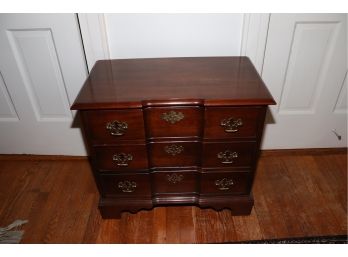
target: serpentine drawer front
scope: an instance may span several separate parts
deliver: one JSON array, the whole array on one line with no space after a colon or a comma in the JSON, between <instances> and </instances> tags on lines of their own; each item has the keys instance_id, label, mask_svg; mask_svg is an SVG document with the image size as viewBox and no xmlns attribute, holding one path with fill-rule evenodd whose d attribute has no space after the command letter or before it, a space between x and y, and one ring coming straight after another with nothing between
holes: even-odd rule
<instances>
[{"instance_id":1,"label":"serpentine drawer front","mask_svg":"<svg viewBox=\"0 0 348 257\"><path fill-rule=\"evenodd\" d=\"M71 109L80 111L91 158L91 165L100 194L99 208L103 218L120 218L123 211L137 212L142 209L151 209L159 205L176 205L189 204L217 210L228 208L233 215L249 215L253 206L253 197L251 191L257 165L257 161L267 105L276 104L248 57L197 57L195 58L168 58L146 59L104 60L96 63L82 88Z\"/></svg>"}]
</instances>

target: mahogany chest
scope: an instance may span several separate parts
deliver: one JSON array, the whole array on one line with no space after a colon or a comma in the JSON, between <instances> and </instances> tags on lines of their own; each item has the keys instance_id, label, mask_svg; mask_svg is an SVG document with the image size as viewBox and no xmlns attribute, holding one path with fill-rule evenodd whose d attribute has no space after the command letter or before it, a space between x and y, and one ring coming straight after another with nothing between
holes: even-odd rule
<instances>
[{"instance_id":1,"label":"mahogany chest","mask_svg":"<svg viewBox=\"0 0 348 257\"><path fill-rule=\"evenodd\" d=\"M233 215L246 215L251 212L253 201L251 190L254 178L267 105L276 104L248 57L197 57L195 58L176 58L101 60L96 63L81 90L71 109L80 111L86 138L89 148L94 177L101 196L99 206L103 218L119 218L123 211L135 212L141 209L150 209L156 206L179 205L196 205L203 208L230 209Z\"/></svg>"}]
</instances>

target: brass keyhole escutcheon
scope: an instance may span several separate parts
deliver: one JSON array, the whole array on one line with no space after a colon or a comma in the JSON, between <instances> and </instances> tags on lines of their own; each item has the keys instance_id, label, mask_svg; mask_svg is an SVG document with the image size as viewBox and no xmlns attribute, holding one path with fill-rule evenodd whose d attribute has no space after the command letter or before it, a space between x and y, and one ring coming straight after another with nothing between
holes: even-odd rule
<instances>
[{"instance_id":1,"label":"brass keyhole escutcheon","mask_svg":"<svg viewBox=\"0 0 348 257\"><path fill-rule=\"evenodd\" d=\"M232 179L224 178L220 179L215 181L215 185L217 186L219 190L223 191L228 190L230 189L230 185L231 187L234 183Z\"/></svg>"},{"instance_id":2,"label":"brass keyhole escutcheon","mask_svg":"<svg viewBox=\"0 0 348 257\"><path fill-rule=\"evenodd\" d=\"M181 112L170 111L166 113L163 113L161 116L161 117L163 120L171 124L174 124L180 121L185 117L183 113Z\"/></svg>"},{"instance_id":3,"label":"brass keyhole escutcheon","mask_svg":"<svg viewBox=\"0 0 348 257\"><path fill-rule=\"evenodd\" d=\"M221 163L224 164L232 164L234 161L234 159L238 158L238 153L234 151L226 150L224 152L220 152L217 154L217 158L220 159L221 159Z\"/></svg>"},{"instance_id":4,"label":"brass keyhole escutcheon","mask_svg":"<svg viewBox=\"0 0 348 257\"><path fill-rule=\"evenodd\" d=\"M241 118L238 118L231 117L221 120L220 125L225 128L225 132L230 133L234 133L238 131L238 128L242 126L243 124L243 122Z\"/></svg>"},{"instance_id":5,"label":"brass keyhole escutcheon","mask_svg":"<svg viewBox=\"0 0 348 257\"><path fill-rule=\"evenodd\" d=\"M184 151L184 147L181 145L171 144L173 145L168 145L164 147L164 149L166 153L171 155L174 156L183 152Z\"/></svg>"},{"instance_id":6,"label":"brass keyhole escutcheon","mask_svg":"<svg viewBox=\"0 0 348 257\"><path fill-rule=\"evenodd\" d=\"M120 121L116 120L109 122L106 124L106 128L110 133L113 136L121 136L125 134L125 133L128 128L128 124L125 122Z\"/></svg>"},{"instance_id":7,"label":"brass keyhole escutcheon","mask_svg":"<svg viewBox=\"0 0 348 257\"><path fill-rule=\"evenodd\" d=\"M178 175L175 173L171 174L168 174L167 176L167 180L172 183L175 184L183 180L183 175L181 174Z\"/></svg>"},{"instance_id":8,"label":"brass keyhole escutcheon","mask_svg":"<svg viewBox=\"0 0 348 257\"><path fill-rule=\"evenodd\" d=\"M115 161L118 167L119 166L128 166L130 161L134 160L133 159L133 156L130 154L122 153L118 153L113 155L113 161Z\"/></svg>"},{"instance_id":9,"label":"brass keyhole escutcheon","mask_svg":"<svg viewBox=\"0 0 348 257\"><path fill-rule=\"evenodd\" d=\"M120 181L118 184L118 188L122 190L121 191L126 193L130 193L134 192L137 186L136 182L132 181L124 180L126 181Z\"/></svg>"}]
</instances>

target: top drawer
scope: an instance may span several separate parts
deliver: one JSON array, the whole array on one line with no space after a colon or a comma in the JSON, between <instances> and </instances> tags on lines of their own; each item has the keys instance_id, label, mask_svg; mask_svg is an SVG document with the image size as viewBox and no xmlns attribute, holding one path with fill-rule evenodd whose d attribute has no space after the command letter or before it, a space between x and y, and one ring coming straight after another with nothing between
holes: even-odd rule
<instances>
[{"instance_id":1,"label":"top drawer","mask_svg":"<svg viewBox=\"0 0 348 257\"><path fill-rule=\"evenodd\" d=\"M209 139L217 139L240 138L256 138L258 134L258 129L262 127L264 122L264 116L265 108L261 107L209 107L205 109L205 123L204 138Z\"/></svg>"},{"instance_id":2,"label":"top drawer","mask_svg":"<svg viewBox=\"0 0 348 257\"><path fill-rule=\"evenodd\" d=\"M128 110L108 110L88 111L84 111L84 121L88 131L90 135L89 136L92 142L96 144L107 144L116 143L123 140L145 140L143 113L141 109L132 109Z\"/></svg>"},{"instance_id":3,"label":"top drawer","mask_svg":"<svg viewBox=\"0 0 348 257\"><path fill-rule=\"evenodd\" d=\"M167 138L184 137L201 137L202 132L203 118L203 108L196 106L198 107L149 107L145 109L145 117L147 133L149 138L163 137Z\"/></svg>"}]
</instances>

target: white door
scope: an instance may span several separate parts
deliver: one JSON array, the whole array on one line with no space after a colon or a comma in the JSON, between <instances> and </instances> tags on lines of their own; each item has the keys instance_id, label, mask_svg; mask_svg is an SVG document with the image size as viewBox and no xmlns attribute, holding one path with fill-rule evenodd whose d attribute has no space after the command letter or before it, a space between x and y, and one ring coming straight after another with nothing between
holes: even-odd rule
<instances>
[{"instance_id":1,"label":"white door","mask_svg":"<svg viewBox=\"0 0 348 257\"><path fill-rule=\"evenodd\" d=\"M271 14L262 76L278 104L270 108L272 117L267 120L271 123L266 126L263 144L263 148L307 148L330 147L347 147L347 30L347 14ZM335 135L334 131L341 136L341 140Z\"/></svg>"},{"instance_id":2,"label":"white door","mask_svg":"<svg viewBox=\"0 0 348 257\"><path fill-rule=\"evenodd\" d=\"M74 155L85 155L86 153L80 130L78 127L73 128L74 113L69 109L87 75L86 67L77 19L75 14L0 14L0 146L0 153L14 153Z\"/></svg>"}]
</instances>

